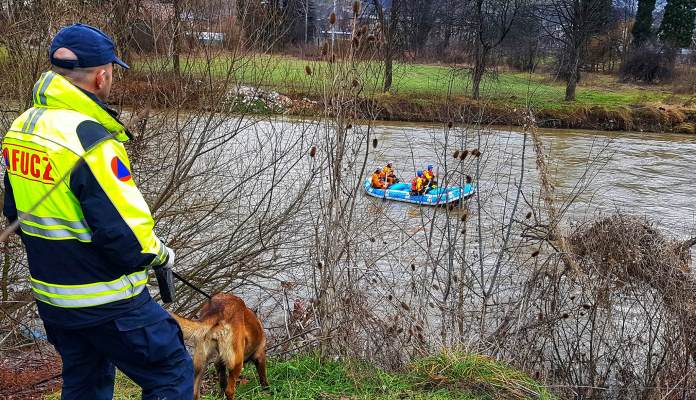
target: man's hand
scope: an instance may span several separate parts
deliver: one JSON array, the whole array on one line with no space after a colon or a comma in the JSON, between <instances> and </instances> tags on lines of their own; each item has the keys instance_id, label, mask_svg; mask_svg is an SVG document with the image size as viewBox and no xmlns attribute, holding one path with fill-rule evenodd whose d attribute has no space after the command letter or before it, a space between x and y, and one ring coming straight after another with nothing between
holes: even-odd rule
<instances>
[{"instance_id":1,"label":"man's hand","mask_svg":"<svg viewBox=\"0 0 696 400\"><path fill-rule=\"evenodd\" d=\"M174 282L173 269L175 258L175 253L172 249L165 246L168 253L167 259L165 263L159 266L153 267L157 279L161 298L164 303L170 303L174 301L175 297L175 287Z\"/></svg>"}]
</instances>

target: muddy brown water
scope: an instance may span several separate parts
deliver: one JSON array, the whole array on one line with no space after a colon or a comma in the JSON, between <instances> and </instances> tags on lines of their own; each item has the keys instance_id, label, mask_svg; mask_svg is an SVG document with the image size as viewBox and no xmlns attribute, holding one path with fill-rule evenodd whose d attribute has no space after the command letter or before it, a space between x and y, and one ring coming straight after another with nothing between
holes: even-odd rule
<instances>
[{"instance_id":1,"label":"muddy brown water","mask_svg":"<svg viewBox=\"0 0 696 400\"><path fill-rule=\"evenodd\" d=\"M645 215L676 237L684 237L696 233L696 136L690 135L564 130L540 130L547 157L548 169L562 205L572 197L573 201L565 216L571 221L602 213L621 212ZM503 192L509 184L515 185L519 181L524 136L522 132L497 128L479 135L472 130L458 129L449 133L448 165L452 166L451 149L462 148L481 148L480 183L482 194L493 195L492 207L501 207L513 199L514 193ZM442 126L419 124L390 122L377 124L378 148L372 152L371 163L378 165L390 160L395 162L403 177L411 177L415 168L431 163L441 168L445 161L443 149L446 133ZM531 137L527 141L523 186L529 194L539 186ZM475 172L475 163L470 161L464 168L472 176Z\"/></svg>"}]
</instances>

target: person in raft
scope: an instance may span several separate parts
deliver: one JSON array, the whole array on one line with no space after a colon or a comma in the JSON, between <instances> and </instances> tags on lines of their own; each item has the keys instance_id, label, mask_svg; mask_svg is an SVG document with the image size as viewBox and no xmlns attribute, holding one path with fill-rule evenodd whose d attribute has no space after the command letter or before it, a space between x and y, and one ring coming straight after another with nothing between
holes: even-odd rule
<instances>
[{"instance_id":1,"label":"person in raft","mask_svg":"<svg viewBox=\"0 0 696 400\"><path fill-rule=\"evenodd\" d=\"M373 173L371 177L371 185L373 188L382 189L386 189L387 185L383 177L383 173L382 169L378 168Z\"/></svg>"},{"instance_id":2,"label":"person in raft","mask_svg":"<svg viewBox=\"0 0 696 400\"><path fill-rule=\"evenodd\" d=\"M426 182L426 186L428 190L437 188L437 182L435 173L433 167L433 165L428 165L425 171L423 171L423 175L424 177Z\"/></svg>"},{"instance_id":3,"label":"person in raft","mask_svg":"<svg viewBox=\"0 0 696 400\"><path fill-rule=\"evenodd\" d=\"M412 179L411 184L411 195L421 195L425 193L426 187L426 181L423 175L423 171L418 169L416 176Z\"/></svg>"},{"instance_id":4,"label":"person in raft","mask_svg":"<svg viewBox=\"0 0 696 400\"><path fill-rule=\"evenodd\" d=\"M395 174L395 171L392 163L388 162L384 168L382 168L382 173L388 185L390 185L398 182L399 181Z\"/></svg>"}]
</instances>

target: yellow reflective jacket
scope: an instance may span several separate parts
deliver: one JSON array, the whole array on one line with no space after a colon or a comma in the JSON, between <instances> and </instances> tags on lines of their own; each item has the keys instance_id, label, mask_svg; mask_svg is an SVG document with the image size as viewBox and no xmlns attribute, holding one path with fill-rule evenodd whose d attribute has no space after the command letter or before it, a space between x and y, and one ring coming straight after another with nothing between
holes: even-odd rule
<instances>
[{"instance_id":1,"label":"yellow reflective jacket","mask_svg":"<svg viewBox=\"0 0 696 400\"><path fill-rule=\"evenodd\" d=\"M16 119L3 139L2 150L5 168L5 197L3 212L11 222L21 217L19 233L26 247L33 293L39 304L39 312L50 320L63 320L67 317L54 309L102 308L121 311L137 297L146 297L147 268L166 262L167 250L153 232L154 223L149 208L131 176L131 167L123 143L129 138L125 128L115 115L92 94L75 86L59 74L49 71L42 75L33 90L33 106ZM69 316L82 325L105 316L93 309L87 314L73 313Z\"/></svg>"}]
</instances>

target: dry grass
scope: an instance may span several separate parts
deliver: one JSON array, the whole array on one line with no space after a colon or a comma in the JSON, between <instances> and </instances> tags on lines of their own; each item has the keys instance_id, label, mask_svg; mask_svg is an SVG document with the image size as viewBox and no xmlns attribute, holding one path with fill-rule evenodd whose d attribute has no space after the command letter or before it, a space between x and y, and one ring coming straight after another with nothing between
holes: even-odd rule
<instances>
[{"instance_id":1,"label":"dry grass","mask_svg":"<svg viewBox=\"0 0 696 400\"><path fill-rule=\"evenodd\" d=\"M646 219L622 214L617 214L599 220L578 231L569 237L570 249L585 272L614 278L617 285L648 285L656 291L675 320L681 326L691 357L696 358L696 277L692 271L690 249L696 242L696 238L681 242L667 237Z\"/></svg>"}]
</instances>

